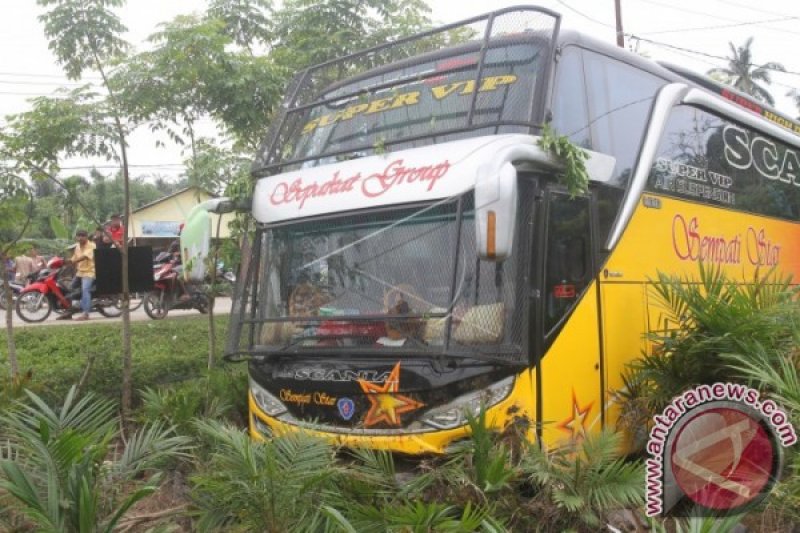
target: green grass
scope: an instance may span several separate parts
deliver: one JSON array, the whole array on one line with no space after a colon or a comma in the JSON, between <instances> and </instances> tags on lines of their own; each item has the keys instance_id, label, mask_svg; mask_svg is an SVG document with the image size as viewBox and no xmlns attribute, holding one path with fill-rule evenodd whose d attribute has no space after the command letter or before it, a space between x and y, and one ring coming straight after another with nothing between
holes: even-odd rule
<instances>
[{"instance_id":1,"label":"green grass","mask_svg":"<svg viewBox=\"0 0 800 533\"><path fill-rule=\"evenodd\" d=\"M115 401L119 401L121 381L121 322L101 324L92 324L79 327L49 326L15 329L15 336L19 363L21 372L32 371L31 387L46 399L61 401L71 386L79 381L89 358L95 359L85 388ZM171 317L164 321L135 322L131 324L132 356L134 375L134 390L191 379L200 376L206 368L208 348L208 321L206 316ZM217 356L220 360L226 338L228 316L217 316ZM0 372L5 378L9 373L6 349L6 334L4 330L0 334Z\"/></svg>"}]
</instances>

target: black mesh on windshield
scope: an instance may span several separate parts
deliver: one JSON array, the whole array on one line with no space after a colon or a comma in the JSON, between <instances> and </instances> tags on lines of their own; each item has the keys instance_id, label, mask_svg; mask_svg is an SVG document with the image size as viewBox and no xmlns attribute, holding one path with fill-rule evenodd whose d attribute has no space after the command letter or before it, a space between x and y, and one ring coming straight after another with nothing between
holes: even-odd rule
<instances>
[{"instance_id":1,"label":"black mesh on windshield","mask_svg":"<svg viewBox=\"0 0 800 533\"><path fill-rule=\"evenodd\" d=\"M282 111L274 122L254 164L256 173L269 169L292 170L286 163L317 165L360 156L489 134L528 132L538 124L536 103L541 102L553 43L558 26L557 15L539 8L517 8L499 12L376 48L311 68L297 76L289 87Z\"/></svg>"}]
</instances>

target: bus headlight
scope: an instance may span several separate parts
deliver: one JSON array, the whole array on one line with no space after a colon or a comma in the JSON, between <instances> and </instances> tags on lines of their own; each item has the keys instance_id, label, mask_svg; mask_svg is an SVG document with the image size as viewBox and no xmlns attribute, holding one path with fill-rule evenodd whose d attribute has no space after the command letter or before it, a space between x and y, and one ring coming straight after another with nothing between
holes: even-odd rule
<instances>
[{"instance_id":1,"label":"bus headlight","mask_svg":"<svg viewBox=\"0 0 800 533\"><path fill-rule=\"evenodd\" d=\"M249 385L250 391L258 407L265 413L270 416L276 416L287 411L286 406L276 397L270 393L253 380L251 376L249 379Z\"/></svg>"},{"instance_id":2,"label":"bus headlight","mask_svg":"<svg viewBox=\"0 0 800 533\"><path fill-rule=\"evenodd\" d=\"M510 393L514 386L515 376L510 376L484 389L461 396L443 406L428 411L419 421L423 423L438 429L450 429L465 425L467 421L467 413L473 416L477 416L482 408L487 409L505 399Z\"/></svg>"}]
</instances>

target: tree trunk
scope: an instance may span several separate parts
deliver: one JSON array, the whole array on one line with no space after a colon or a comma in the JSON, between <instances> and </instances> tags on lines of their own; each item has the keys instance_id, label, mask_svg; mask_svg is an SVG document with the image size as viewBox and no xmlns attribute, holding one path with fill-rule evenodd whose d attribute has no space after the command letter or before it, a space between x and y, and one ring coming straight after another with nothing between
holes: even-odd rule
<instances>
[{"instance_id":1,"label":"tree trunk","mask_svg":"<svg viewBox=\"0 0 800 533\"><path fill-rule=\"evenodd\" d=\"M209 371L214 367L215 361L216 333L214 311L216 295L217 269L217 265L219 253L219 238L222 216L218 214L217 219L216 237L213 246L213 253L210 258L206 262L208 272L210 272L210 288L208 292L209 306L208 314L209 318L208 351L208 356L207 367Z\"/></svg>"},{"instance_id":2,"label":"tree trunk","mask_svg":"<svg viewBox=\"0 0 800 533\"><path fill-rule=\"evenodd\" d=\"M130 222L130 200L129 173L124 135L121 125L117 119L121 140L121 150L123 166L124 214L122 252L121 262L122 266L122 378L121 414L125 423L130 420L132 400L132 357L130 315L129 268L128 253L128 233Z\"/></svg>"},{"instance_id":3,"label":"tree trunk","mask_svg":"<svg viewBox=\"0 0 800 533\"><path fill-rule=\"evenodd\" d=\"M215 303L215 295L212 281L212 286L208 296L209 305L208 310L208 323L209 327L208 342L208 356L207 367L210 372L213 368L215 363L215 352L216 336L214 311Z\"/></svg>"},{"instance_id":4,"label":"tree trunk","mask_svg":"<svg viewBox=\"0 0 800 533\"><path fill-rule=\"evenodd\" d=\"M96 66L103 80L104 85L114 106L114 120L119 139L122 164L123 190L123 207L124 211L123 238L121 253L122 279L122 379L121 406L121 414L125 428L131 418L132 392L133 387L132 376L132 355L130 321L130 295L129 286L128 235L130 223L130 197L129 168L127 156L125 131L120 116L120 110L117 104L117 100L96 49L92 47Z\"/></svg>"},{"instance_id":5,"label":"tree trunk","mask_svg":"<svg viewBox=\"0 0 800 533\"><path fill-rule=\"evenodd\" d=\"M6 304L5 317L8 357L10 368L10 375L12 383L16 383L19 376L19 372L13 328L12 294L10 285L7 281L7 276L5 260L0 260L0 279L5 281L3 285L4 289L2 296L5 300Z\"/></svg>"}]
</instances>

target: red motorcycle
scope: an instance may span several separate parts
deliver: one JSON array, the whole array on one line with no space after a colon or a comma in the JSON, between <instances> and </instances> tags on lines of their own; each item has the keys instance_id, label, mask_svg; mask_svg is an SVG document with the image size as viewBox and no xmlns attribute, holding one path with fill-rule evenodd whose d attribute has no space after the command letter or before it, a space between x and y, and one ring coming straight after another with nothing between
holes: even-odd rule
<instances>
[{"instance_id":1,"label":"red motorcycle","mask_svg":"<svg viewBox=\"0 0 800 533\"><path fill-rule=\"evenodd\" d=\"M39 271L34 281L22 288L16 300L16 313L24 321L33 323L45 321L52 312L60 313L76 311L72 304L73 300L80 300L81 294L81 288L73 290L58 280L58 276L64 265L64 260L60 257L52 257L45 268ZM121 315L120 299L118 295L93 295L91 309L97 311L104 316L113 318Z\"/></svg>"},{"instance_id":2,"label":"red motorcycle","mask_svg":"<svg viewBox=\"0 0 800 533\"><path fill-rule=\"evenodd\" d=\"M207 295L189 283L185 283L187 294L182 294L181 284L179 280L180 272L175 268L180 264L179 260L173 258L165 252L157 257L154 266L154 289L147 293L143 301L143 307L146 314L152 319L157 320L165 318L171 309L196 309L202 313L208 313L209 301Z\"/></svg>"}]
</instances>

